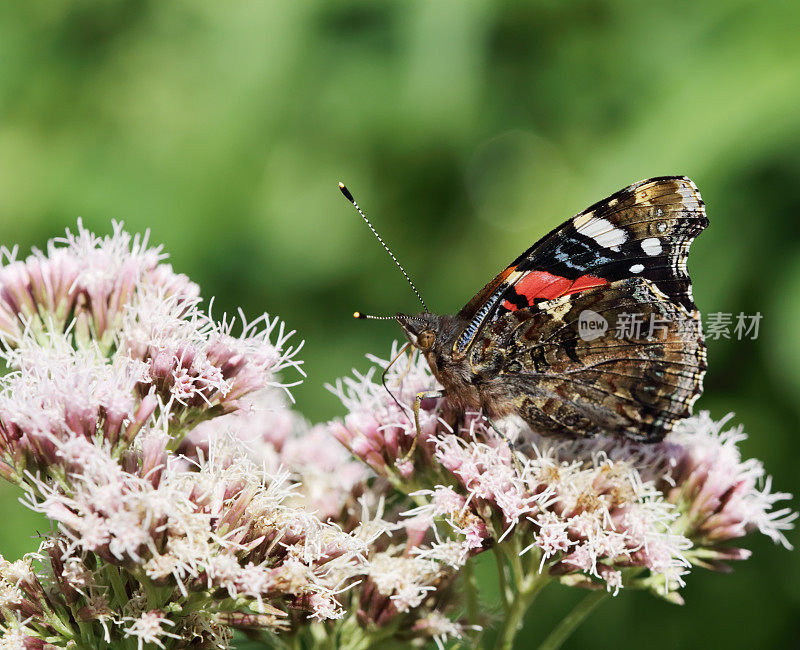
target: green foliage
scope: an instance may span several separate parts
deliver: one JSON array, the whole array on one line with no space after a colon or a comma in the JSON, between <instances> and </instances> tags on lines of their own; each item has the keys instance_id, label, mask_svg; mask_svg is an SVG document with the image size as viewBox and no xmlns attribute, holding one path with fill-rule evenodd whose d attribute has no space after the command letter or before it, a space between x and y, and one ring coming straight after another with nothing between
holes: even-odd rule
<instances>
[{"instance_id":1,"label":"green foliage","mask_svg":"<svg viewBox=\"0 0 800 650\"><path fill-rule=\"evenodd\" d=\"M131 230L152 229L155 241L163 241L175 267L201 283L204 295L218 295L218 312L242 303L251 317L266 309L280 315L306 339L307 383L295 392L302 410L315 419L336 416L339 407L321 386L400 333L392 323L352 322L354 308L382 314L417 308L403 280L335 188L344 179L415 279L429 304L438 311L456 311L499 267L564 218L630 182L654 175L688 173L704 193L712 225L695 244L690 266L702 312L763 313L761 336L755 341L711 341L706 395L698 404L718 417L735 410L751 435L743 452L763 459L779 486L798 492L796 427L800 408L800 283L798 213L800 206L800 42L797 38L800 4L780 0L648 2L587 0L516 3L484 0L295 2L190 0L80 0L66 3L14 2L0 5L0 242L27 250L83 217L88 227L105 233L110 218L124 219ZM565 647L691 647L786 647L794 636L800 596L800 566L795 557L756 539L754 560L739 564L734 578L698 573L691 577L682 609L627 592L587 623ZM27 538L38 523L2 488L0 552L13 559L36 545ZM564 593L538 605L521 638L537 639L541 622L566 609Z\"/></svg>"}]
</instances>

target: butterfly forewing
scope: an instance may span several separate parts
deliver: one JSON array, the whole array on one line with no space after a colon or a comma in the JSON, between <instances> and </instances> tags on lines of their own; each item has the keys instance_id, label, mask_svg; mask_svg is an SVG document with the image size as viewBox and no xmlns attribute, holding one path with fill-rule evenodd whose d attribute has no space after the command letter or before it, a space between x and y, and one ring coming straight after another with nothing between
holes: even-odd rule
<instances>
[{"instance_id":1,"label":"butterfly forewing","mask_svg":"<svg viewBox=\"0 0 800 650\"><path fill-rule=\"evenodd\" d=\"M695 311L686 264L690 243L708 224L702 200L695 184L686 177L675 176L649 179L632 185L599 202L562 224L522 254L488 284L458 314L466 325L454 344L455 353L465 352L482 327L509 312L534 307L541 302L585 291L627 278L638 277L650 280L666 297L691 311Z\"/></svg>"}]
</instances>

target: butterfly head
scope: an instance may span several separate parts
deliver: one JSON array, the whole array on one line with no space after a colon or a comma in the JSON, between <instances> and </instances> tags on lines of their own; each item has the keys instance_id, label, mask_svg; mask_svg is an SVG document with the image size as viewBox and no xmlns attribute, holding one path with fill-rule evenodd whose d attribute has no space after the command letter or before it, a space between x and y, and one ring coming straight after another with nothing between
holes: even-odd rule
<instances>
[{"instance_id":1,"label":"butterfly head","mask_svg":"<svg viewBox=\"0 0 800 650\"><path fill-rule=\"evenodd\" d=\"M437 333L439 330L439 317L433 314L427 312L423 312L416 315L410 315L398 313L396 319L402 328L404 333L412 346L424 352L428 352L432 350L437 341Z\"/></svg>"}]
</instances>

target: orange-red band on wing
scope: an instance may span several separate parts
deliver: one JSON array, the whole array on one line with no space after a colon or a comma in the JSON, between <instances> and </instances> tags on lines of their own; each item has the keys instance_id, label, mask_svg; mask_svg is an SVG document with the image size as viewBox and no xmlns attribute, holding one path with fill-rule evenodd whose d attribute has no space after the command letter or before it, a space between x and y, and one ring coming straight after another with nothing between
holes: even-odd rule
<instances>
[{"instance_id":1,"label":"orange-red band on wing","mask_svg":"<svg viewBox=\"0 0 800 650\"><path fill-rule=\"evenodd\" d=\"M548 300L580 292L588 289L605 285L609 282L593 275L584 275L572 280L542 271L532 271L523 277L513 288L518 295L525 298L529 306L533 306L536 300ZM505 309L512 311L518 310L518 306L505 299L502 304Z\"/></svg>"},{"instance_id":2,"label":"orange-red band on wing","mask_svg":"<svg viewBox=\"0 0 800 650\"><path fill-rule=\"evenodd\" d=\"M560 295L567 295L579 292L591 288L599 287L610 283L605 279L590 275L584 275L575 280L569 290Z\"/></svg>"}]
</instances>

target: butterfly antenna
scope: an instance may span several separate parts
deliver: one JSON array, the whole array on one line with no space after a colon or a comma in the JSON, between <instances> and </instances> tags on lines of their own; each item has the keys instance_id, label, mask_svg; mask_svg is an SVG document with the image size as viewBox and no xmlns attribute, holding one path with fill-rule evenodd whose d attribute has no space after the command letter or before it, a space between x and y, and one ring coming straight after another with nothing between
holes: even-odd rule
<instances>
[{"instance_id":1,"label":"butterfly antenna","mask_svg":"<svg viewBox=\"0 0 800 650\"><path fill-rule=\"evenodd\" d=\"M355 200L353 196L343 183L339 182L339 188L342 193L353 205L379 242L395 263L400 270L427 313L428 309L420 293L403 267L373 226L372 224ZM365 315L356 312L355 317L360 318L382 319L387 318L393 319L395 317L377 317Z\"/></svg>"},{"instance_id":2,"label":"butterfly antenna","mask_svg":"<svg viewBox=\"0 0 800 650\"><path fill-rule=\"evenodd\" d=\"M396 320L396 316L378 316L366 314L359 311L355 311L352 316L356 319L386 320Z\"/></svg>"}]
</instances>

